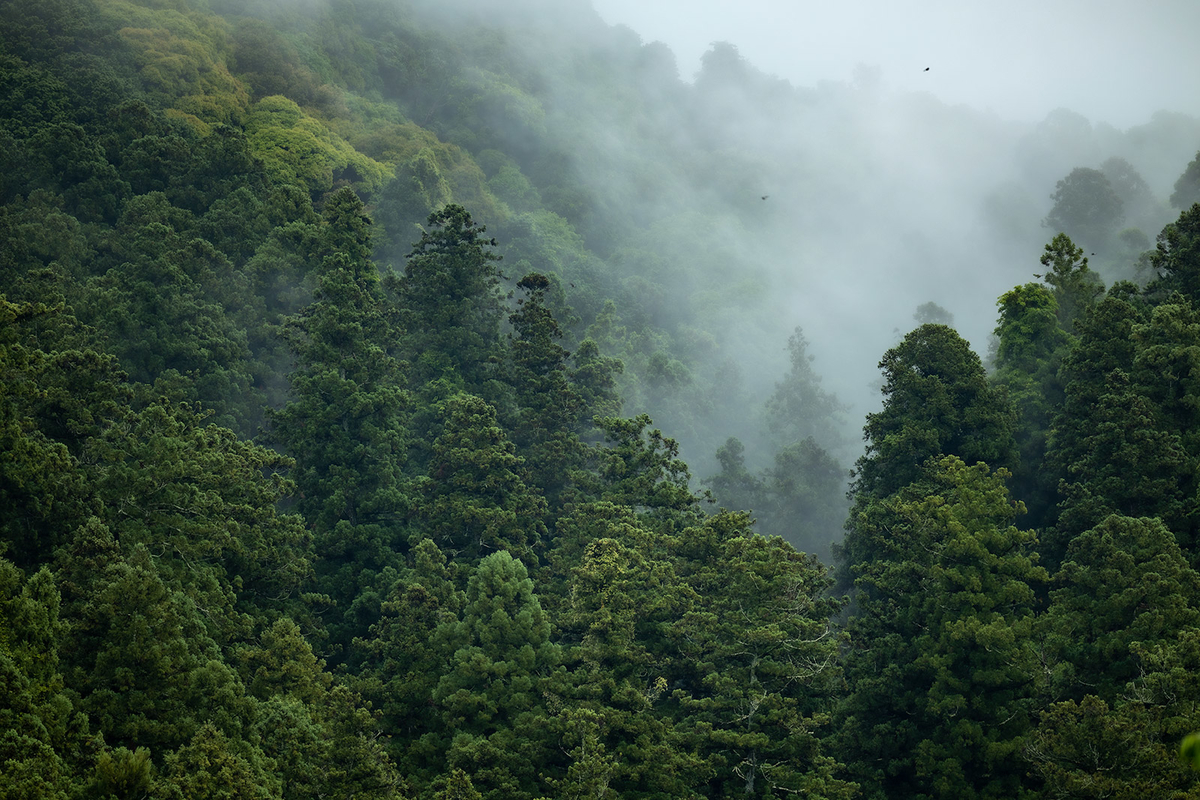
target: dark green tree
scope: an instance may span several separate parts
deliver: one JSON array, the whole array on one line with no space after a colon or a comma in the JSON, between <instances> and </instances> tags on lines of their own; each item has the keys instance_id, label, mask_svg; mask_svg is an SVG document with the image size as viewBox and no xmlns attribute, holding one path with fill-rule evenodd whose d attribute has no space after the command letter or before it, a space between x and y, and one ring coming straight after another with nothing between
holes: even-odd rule
<instances>
[{"instance_id":1,"label":"dark green tree","mask_svg":"<svg viewBox=\"0 0 1200 800\"><path fill-rule=\"evenodd\" d=\"M456 649L432 696L441 711L444 727L437 733L447 766L467 771L476 789L487 799L540 797L538 767L545 764L551 743L547 731L548 714L543 701L553 672L561 660L559 647L550 641L551 625L539 603L524 565L504 550L483 558L469 579L462 617L445 633Z\"/></svg>"},{"instance_id":2,"label":"dark green tree","mask_svg":"<svg viewBox=\"0 0 1200 800\"><path fill-rule=\"evenodd\" d=\"M865 453L856 464L853 492L863 498L887 496L917 479L926 460L943 455L956 455L968 464L983 462L996 467L1013 465L1017 457L1013 433L1014 414L1009 400L989 384L980 359L957 333L945 326L929 324L916 328L897 346L888 351L879 365L884 374L884 408L868 415L864 429Z\"/></svg>"},{"instance_id":3,"label":"dark green tree","mask_svg":"<svg viewBox=\"0 0 1200 800\"><path fill-rule=\"evenodd\" d=\"M1035 588L1048 578L1037 562L1035 533L1018 529L1011 523L1023 507L1009 498L1003 469L992 473L984 463L971 466L949 455L928 465L919 479L890 496L857 504L848 524L843 553L858 594L848 627L851 645L845 665L848 690L840 709L839 753L867 798L905 797L996 798L1017 796L1024 784L1023 738L1032 724L1035 696L1032 686L1037 667L1032 644Z\"/></svg>"},{"instance_id":4,"label":"dark green tree","mask_svg":"<svg viewBox=\"0 0 1200 800\"><path fill-rule=\"evenodd\" d=\"M1200 208L1200 204L1195 204L1183 212L1177 220L1165 226L1157 238L1155 250L1150 254L1149 262L1156 278L1146 290L1153 297L1165 297L1175 291L1182 293L1194 304L1200 301Z\"/></svg>"},{"instance_id":5,"label":"dark green tree","mask_svg":"<svg viewBox=\"0 0 1200 800\"><path fill-rule=\"evenodd\" d=\"M540 273L529 273L516 284L526 295L518 301L519 309L508 317L514 333L510 336L506 378L512 390L513 405L512 438L529 471L533 484L540 488L552 507L556 505L569 480L569 471L579 467L584 457L584 446L575 435L584 400L572 384L567 360L570 354L558 343L564 335L545 302L545 293L551 281Z\"/></svg>"},{"instance_id":6,"label":"dark green tree","mask_svg":"<svg viewBox=\"0 0 1200 800\"><path fill-rule=\"evenodd\" d=\"M439 378L492 400L487 388L500 350L500 324L504 317L503 296L500 287L501 274L495 263L501 258L490 249L496 247L496 240L484 238L485 227L476 224L464 207L449 204L428 216L428 227L407 257L403 274L394 284L408 333L407 340L413 366L412 381L418 387Z\"/></svg>"},{"instance_id":7,"label":"dark green tree","mask_svg":"<svg viewBox=\"0 0 1200 800\"><path fill-rule=\"evenodd\" d=\"M390 739L390 750L405 774L418 782L431 779L442 763L436 735L445 725L432 695L454 652L448 634L458 622L465 599L460 573L468 569L449 560L431 539L425 539L414 545L408 555L409 565L390 589L381 607L381 619L371 628L370 636L355 641L363 664L357 680L358 689L380 709L382 730Z\"/></svg>"},{"instance_id":8,"label":"dark green tree","mask_svg":"<svg viewBox=\"0 0 1200 800\"><path fill-rule=\"evenodd\" d=\"M1196 633L1200 580L1168 529L1158 519L1113 516L1072 540L1052 593L1050 606L1038 623L1045 698L1058 701L1046 708L1026 748L1027 756L1048 790L1060 796L1117 797L1184 796L1193 791L1197 780L1175 756L1179 741L1200 722L1192 705L1178 701L1198 690L1196 671L1200 654Z\"/></svg>"},{"instance_id":9,"label":"dark green tree","mask_svg":"<svg viewBox=\"0 0 1200 800\"><path fill-rule=\"evenodd\" d=\"M433 442L428 477L419 487L420 499L416 512L419 537L428 537L458 560L470 563L496 550L506 550L515 556L533 561L533 553L545 536L546 501L525 482L524 464L498 422L495 409L481 398L463 393L455 393L436 406L442 422L442 434Z\"/></svg>"},{"instance_id":10,"label":"dark green tree","mask_svg":"<svg viewBox=\"0 0 1200 800\"><path fill-rule=\"evenodd\" d=\"M716 459L721 469L719 473L706 481L712 492L715 500L722 508L734 511L746 511L761 510L764 505L764 486L762 480L745 466L745 448L741 441L731 436L716 452Z\"/></svg>"},{"instance_id":11,"label":"dark green tree","mask_svg":"<svg viewBox=\"0 0 1200 800\"><path fill-rule=\"evenodd\" d=\"M335 639L343 645L365 632L378 614L379 595L388 587L376 585L381 571L393 564L404 541L404 524L409 509L404 472L406 461L405 426L409 404L404 366L397 356L397 326L370 254L369 220L355 192L345 187L327 201L318 252L322 256L314 302L290 322L291 343L299 363L290 377L292 401L270 417L274 436L296 460L295 479L301 493L299 508L314 530L322 589L340 605L333 625Z\"/></svg>"},{"instance_id":12,"label":"dark green tree","mask_svg":"<svg viewBox=\"0 0 1200 800\"><path fill-rule=\"evenodd\" d=\"M790 368L783 381L779 382L765 406L768 427L774 437L784 445L812 438L828 448L840 445L841 414L845 409L844 405L833 395L820 388L820 378L811 365L813 358L808 352L808 342L798 326L788 340Z\"/></svg>"},{"instance_id":13,"label":"dark green tree","mask_svg":"<svg viewBox=\"0 0 1200 800\"><path fill-rule=\"evenodd\" d=\"M1187 166L1184 172L1177 180L1174 186L1174 190L1170 198L1170 202L1173 207L1185 210L1200 201L1200 151L1196 156Z\"/></svg>"},{"instance_id":14,"label":"dark green tree","mask_svg":"<svg viewBox=\"0 0 1200 800\"><path fill-rule=\"evenodd\" d=\"M379 738L379 727L358 696L334 680L291 619L281 618L263 631L259 641L241 647L236 655L250 694L260 701L256 710L254 732L264 756L273 760L284 798L323 796L359 797L386 800L398 797L400 779Z\"/></svg>"},{"instance_id":15,"label":"dark green tree","mask_svg":"<svg viewBox=\"0 0 1200 800\"><path fill-rule=\"evenodd\" d=\"M679 458L679 444L656 429L647 430L651 424L650 418L643 414L631 419L613 418L597 418L597 426L605 433L606 443L592 447L587 471L577 473L576 480L585 499L607 501L637 509L660 521L689 520L699 513L698 499L690 487L690 474L687 464Z\"/></svg>"},{"instance_id":16,"label":"dark green tree","mask_svg":"<svg viewBox=\"0 0 1200 800\"><path fill-rule=\"evenodd\" d=\"M573 645L563 652L572 677L567 693L573 707L590 711L604 721L591 729L614 765L611 774L606 775L607 786L620 798L683 797L712 774L699 757L677 744L666 705L670 698L667 671L671 663L664 649L664 634L685 611L692 593L676 576L674 565L666 558L661 537L646 528L633 509L608 503L578 506L575 517L565 522L588 542L567 587L568 597L561 624ZM556 727L564 737L577 737L575 716L565 712L557 717ZM592 763L604 775L603 757Z\"/></svg>"},{"instance_id":17,"label":"dark green tree","mask_svg":"<svg viewBox=\"0 0 1200 800\"><path fill-rule=\"evenodd\" d=\"M159 759L187 743L210 720L229 733L238 730L252 711L235 672L224 662L209 630L204 611L180 592L172 591L162 577L147 546L137 545L127 558L112 557L100 574L92 576L87 595L77 605L59 650L64 662L64 678L80 696L79 705L108 744L133 750L144 746Z\"/></svg>"},{"instance_id":18,"label":"dark green tree","mask_svg":"<svg viewBox=\"0 0 1200 800\"><path fill-rule=\"evenodd\" d=\"M0 798L7 800L65 800L76 795L79 764L75 758L82 749L98 745L87 740L87 723L73 706L60 673L57 647L62 632L59 597L49 570L44 568L28 580L11 561L0 558L0 689L0 789Z\"/></svg>"},{"instance_id":19,"label":"dark green tree","mask_svg":"<svg viewBox=\"0 0 1200 800\"><path fill-rule=\"evenodd\" d=\"M1114 416L1114 425L1108 429L1110 437L1121 430L1124 423L1118 421L1123 410L1111 396L1113 384L1110 378L1115 372L1125 375L1125 384L1133 371L1136 351L1132 330L1148 317L1148 308L1135 289L1126 284L1118 284L1076 322L1077 339L1063 360L1059 375L1064 387L1063 402L1054 419L1047 441L1047 469L1057 482L1087 480L1088 476L1076 470L1072 475L1071 467L1092 459L1088 442L1099 433L1091 418L1105 396L1109 396L1108 408ZM1042 541L1042 551L1049 568L1056 568L1065 552L1070 537L1099 522L1108 511L1089 517L1091 522L1061 530L1048 530ZM1153 419L1144 415L1153 411L1144 402L1138 401L1143 413L1142 422L1136 424L1152 436L1157 436ZM1139 457L1145 459L1153 455L1143 450ZM1120 391L1136 394L1136 389L1129 387ZM1064 500L1060 492L1059 504Z\"/></svg>"},{"instance_id":20,"label":"dark green tree","mask_svg":"<svg viewBox=\"0 0 1200 800\"><path fill-rule=\"evenodd\" d=\"M1015 288L1001 296L998 302L1000 313L995 333L997 344L992 381L1006 390L1015 407L1017 418L1014 434L1020 459L1014 470L1013 493L1025 502L1030 514L1029 522L1032 527L1041 527L1052 514L1055 505L1058 475L1046 465L1047 442L1054 415L1063 402L1063 389L1059 376L1059 368L1072 340L1058 321L1058 304L1051 289L1039 284L1030 283Z\"/></svg>"},{"instance_id":21,"label":"dark green tree","mask_svg":"<svg viewBox=\"0 0 1200 800\"><path fill-rule=\"evenodd\" d=\"M1049 269L1044 275L1037 275L1051 286L1058 308L1058 317L1062 328L1071 334L1075 331L1076 322L1103 294L1105 288L1096 273L1089 269L1087 259L1082 248L1078 247L1066 234L1059 233L1045 247L1039 262Z\"/></svg>"},{"instance_id":22,"label":"dark green tree","mask_svg":"<svg viewBox=\"0 0 1200 800\"><path fill-rule=\"evenodd\" d=\"M617 376L625 372L622 360L603 355L597 342L587 337L577 347L572 357L571 382L580 398L580 411L577 426L580 436L588 440L593 439L599 434L593 420L597 417L605 418L619 416L622 408L622 400L617 387Z\"/></svg>"},{"instance_id":23,"label":"dark green tree","mask_svg":"<svg viewBox=\"0 0 1200 800\"><path fill-rule=\"evenodd\" d=\"M829 578L815 557L798 553L781 538L756 535L745 513L722 513L681 532L671 551L677 560L676 573L691 591L687 608L666 634L674 649L665 678L673 701L679 747L695 753L704 765L706 791L721 797L777 797L786 792L814 798L850 798L855 787L834 777L835 759L823 747L817 731L829 720L826 711L838 685L838 642L829 620L841 605L828 597Z\"/></svg>"},{"instance_id":24,"label":"dark green tree","mask_svg":"<svg viewBox=\"0 0 1200 800\"><path fill-rule=\"evenodd\" d=\"M1048 611L1040 623L1045 632L1042 636L1066 668L1055 690L1078 700L1086 692L1111 702L1125 692L1128 684L1146 673L1145 650L1176 640L1180 632L1194 628L1200 621L1200 576L1192 569L1171 532L1157 518L1110 515L1095 527L1072 539L1062 566L1055 576Z\"/></svg>"},{"instance_id":25,"label":"dark green tree","mask_svg":"<svg viewBox=\"0 0 1200 800\"><path fill-rule=\"evenodd\" d=\"M827 560L831 555L833 543L840 539L847 512L846 493L849 472L811 437L782 448L775 455L773 464L764 469L761 476L764 495L759 529L765 534L781 537L794 547Z\"/></svg>"}]
</instances>

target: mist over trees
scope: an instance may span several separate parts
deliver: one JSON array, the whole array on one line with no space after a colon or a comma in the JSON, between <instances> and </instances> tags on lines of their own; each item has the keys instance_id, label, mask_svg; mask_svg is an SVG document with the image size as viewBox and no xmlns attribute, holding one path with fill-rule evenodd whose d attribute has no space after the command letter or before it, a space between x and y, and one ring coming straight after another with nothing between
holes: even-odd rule
<instances>
[{"instance_id":1,"label":"mist over trees","mask_svg":"<svg viewBox=\"0 0 1200 800\"><path fill-rule=\"evenodd\" d=\"M12 0L0 7L0 691L0 798L178 798L1193 797L1200 783L1175 752L1199 726L1200 551L1196 350L1200 335L1200 120L1166 111L1123 131L1060 108L1032 126L889 88L866 66L847 81L799 87L760 71L729 42L714 42L692 81L667 47L604 23L584 0L238 3L225 0Z\"/></svg>"}]
</instances>

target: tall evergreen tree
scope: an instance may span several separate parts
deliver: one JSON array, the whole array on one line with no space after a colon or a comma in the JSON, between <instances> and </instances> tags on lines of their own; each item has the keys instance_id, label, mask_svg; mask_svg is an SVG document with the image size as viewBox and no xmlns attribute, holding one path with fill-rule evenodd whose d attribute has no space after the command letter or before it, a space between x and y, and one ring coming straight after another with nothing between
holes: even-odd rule
<instances>
[{"instance_id":1,"label":"tall evergreen tree","mask_svg":"<svg viewBox=\"0 0 1200 800\"><path fill-rule=\"evenodd\" d=\"M427 537L467 565L499 549L535 563L534 552L545 536L546 501L524 481L524 464L497 421L495 409L480 397L457 392L437 405L442 422L442 434L433 442L428 477L419 487L419 504L415 510L419 527L414 536Z\"/></svg>"},{"instance_id":2,"label":"tall evergreen tree","mask_svg":"<svg viewBox=\"0 0 1200 800\"><path fill-rule=\"evenodd\" d=\"M1174 291L1179 291L1195 304L1200 298L1200 203L1196 203L1181 213L1178 219L1164 227L1158 236L1155 249L1150 256L1150 264L1158 278L1147 288L1151 296L1165 296Z\"/></svg>"},{"instance_id":3,"label":"tall evergreen tree","mask_svg":"<svg viewBox=\"0 0 1200 800\"><path fill-rule=\"evenodd\" d=\"M1033 723L1035 663L1032 646L1035 588L1048 578L1036 564L1035 535L1011 525L1021 506L1009 499L1003 470L992 473L984 463L971 466L949 455L927 466L923 477L886 498L873 498L857 507L848 523L844 554L858 593L849 627L851 647L846 657L847 694L840 709L839 752L867 798L1007 798L1017 796L1023 784L1022 738Z\"/></svg>"},{"instance_id":4,"label":"tall evergreen tree","mask_svg":"<svg viewBox=\"0 0 1200 800\"><path fill-rule=\"evenodd\" d=\"M575 433L584 400L571 383L567 362L569 354L558 342L564 335L545 302L545 291L550 285L549 279L538 273L529 273L516 284L527 294L509 319L513 329L509 344L507 380L512 388L513 408L512 437L530 472L532 482L539 487L551 505L555 506L569 479L569 470L579 468L585 449Z\"/></svg>"},{"instance_id":5,"label":"tall evergreen tree","mask_svg":"<svg viewBox=\"0 0 1200 800\"><path fill-rule=\"evenodd\" d=\"M855 787L833 776L836 760L823 746L817 731L829 720L825 711L838 685L837 654L839 644L829 621L840 605L826 594L830 579L815 557L801 554L780 538L754 534L746 514L725 512L684 530L672 544L678 578L689 588L687 609L665 634L674 649L666 674L680 746L696 753L709 775L706 789L715 796L777 797L786 792L814 798L850 798Z\"/></svg>"},{"instance_id":6,"label":"tall evergreen tree","mask_svg":"<svg viewBox=\"0 0 1200 800\"><path fill-rule=\"evenodd\" d=\"M993 382L1006 390L1014 405L1017 416L1014 435L1020 459L1014 470L1013 493L1024 501L1030 512L1029 524L1039 528L1053 512L1058 475L1046 465L1047 440L1055 412L1063 401L1063 391L1059 375L1059 368L1071 340L1057 318L1058 305L1052 291L1039 284L1030 283L1015 288L1001 296L998 302L1000 314L995 333L997 344Z\"/></svg>"},{"instance_id":7,"label":"tall evergreen tree","mask_svg":"<svg viewBox=\"0 0 1200 800\"><path fill-rule=\"evenodd\" d=\"M884 374L884 408L868 415L864 428L865 454L857 461L853 491L860 497L886 497L917 479L926 460L943 455L956 455L968 464L984 462L995 468L1011 466L1017 457L1013 433L1013 412L1009 400L989 384L980 359L955 331L943 325L925 324L908 334L902 342L887 352L879 365Z\"/></svg>"},{"instance_id":8,"label":"tall evergreen tree","mask_svg":"<svg viewBox=\"0 0 1200 800\"><path fill-rule=\"evenodd\" d=\"M1098 275L1088 267L1088 260L1082 248L1078 246L1064 233L1059 233L1045 247L1040 262L1049 270L1040 277L1051 286L1057 305L1060 324L1067 332L1074 333L1076 321L1103 295L1104 287Z\"/></svg>"},{"instance_id":9,"label":"tall evergreen tree","mask_svg":"<svg viewBox=\"0 0 1200 800\"><path fill-rule=\"evenodd\" d=\"M426 230L410 252L402 275L394 282L408 334L407 338L412 367L412 385L419 387L440 378L468 391L496 401L495 392L489 391L500 349L500 325L504 317L503 294L499 286L502 275L495 263L501 258L489 248L497 247L495 239L484 238L486 227L476 224L464 207L452 204L430 214Z\"/></svg>"},{"instance_id":10,"label":"tall evergreen tree","mask_svg":"<svg viewBox=\"0 0 1200 800\"><path fill-rule=\"evenodd\" d=\"M539 796L539 766L546 764L550 743L547 727L548 716L544 698L560 658L559 647L550 641L551 625L539 603L524 565L504 550L483 558L469 580L462 618L446 633L455 650L432 695L441 711L444 727L436 735L441 741L447 765L468 772L476 789L488 800L535 798Z\"/></svg>"},{"instance_id":11,"label":"tall evergreen tree","mask_svg":"<svg viewBox=\"0 0 1200 800\"><path fill-rule=\"evenodd\" d=\"M369 220L355 192L345 187L330 198L323 213L322 256L314 302L289 323L291 340L298 364L290 379L293 400L271 417L273 435L296 460L295 479L301 494L299 508L314 530L322 589L338 604L336 620L331 621L336 641L346 646L356 633L363 634L377 616L380 597L387 587L377 585L380 572L393 564L404 541L403 523L408 512L404 474L406 459L405 423L409 404L404 366L396 354L397 326L370 254Z\"/></svg>"},{"instance_id":12,"label":"tall evergreen tree","mask_svg":"<svg viewBox=\"0 0 1200 800\"><path fill-rule=\"evenodd\" d=\"M788 345L790 368L783 381L779 382L765 406L768 428L775 437L785 445L812 438L826 448L832 449L840 445L840 415L846 408L838 399L820 386L820 378L812 367L813 356L808 353L808 343L801 328L797 327L789 338Z\"/></svg>"}]
</instances>

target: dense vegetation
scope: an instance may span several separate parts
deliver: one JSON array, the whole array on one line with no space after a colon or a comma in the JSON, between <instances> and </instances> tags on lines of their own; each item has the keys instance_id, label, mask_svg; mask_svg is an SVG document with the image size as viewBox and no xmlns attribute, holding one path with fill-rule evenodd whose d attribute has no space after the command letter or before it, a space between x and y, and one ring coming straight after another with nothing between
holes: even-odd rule
<instances>
[{"instance_id":1,"label":"dense vegetation","mask_svg":"<svg viewBox=\"0 0 1200 800\"><path fill-rule=\"evenodd\" d=\"M1123 156L1069 171L1054 191L1039 279L1004 292L986 365L931 301L880 361L882 405L868 415L846 507L847 405L820 383L805 332L787 320L777 374L756 391L740 351L766 283L723 238L768 230L757 187L768 163L735 147L738 103L831 114L834 106L753 71L728 44L715 46L694 86L680 82L668 51L604 26L576 3L515 4L505 18L375 0L312 3L305 12L214 0L11 0L0 7L0 799L817 797L822 798L1200 798L1200 783L1174 753L1200 721L1200 159L1176 165L1171 212ZM695 482L677 444L644 411L704 454L713 474ZM596 130L617 109L629 146L605 149ZM714 189L752 196L751 209L731 218ZM518 54L539 49L568 66L543 72ZM1024 247L1020 213L997 225ZM1100 250L1108 288L1079 245ZM656 201L676 191L689 196L666 213ZM619 178L598 188L588 177L608 168Z\"/></svg>"}]
</instances>

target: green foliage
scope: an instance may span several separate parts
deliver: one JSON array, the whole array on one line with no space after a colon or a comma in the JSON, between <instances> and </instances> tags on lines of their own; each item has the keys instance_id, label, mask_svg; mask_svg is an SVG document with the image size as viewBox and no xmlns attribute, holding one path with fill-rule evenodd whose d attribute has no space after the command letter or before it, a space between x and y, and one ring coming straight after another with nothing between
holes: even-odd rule
<instances>
[{"instance_id":1,"label":"green foliage","mask_svg":"<svg viewBox=\"0 0 1200 800\"><path fill-rule=\"evenodd\" d=\"M837 432L840 427L840 415L846 408L837 398L820 387L820 378L813 369L811 363L813 356L808 354L808 343L799 327L788 339L790 369L783 381L777 384L774 392L766 403L765 411L769 430L784 443L800 442L806 439L814 439L828 447L838 445Z\"/></svg>"},{"instance_id":2,"label":"green foliage","mask_svg":"<svg viewBox=\"0 0 1200 800\"><path fill-rule=\"evenodd\" d=\"M1173 192L1170 197L1170 202L1173 207L1185 210L1200 201L1200 151L1196 158L1191 161L1175 183Z\"/></svg>"},{"instance_id":3,"label":"green foliage","mask_svg":"<svg viewBox=\"0 0 1200 800\"><path fill-rule=\"evenodd\" d=\"M546 307L545 292L550 286L550 279L538 273L531 273L518 281L518 288L525 291L526 297L518 301L519 309L508 317L514 333L510 336L506 380L512 388L516 413L511 425L514 440L530 471L533 483L538 486L551 504L555 504L567 484L569 471L578 467L583 460L584 448L576 435L583 409L583 399L572 384L567 360L570 355L558 342L564 335L550 310Z\"/></svg>"},{"instance_id":4,"label":"green foliage","mask_svg":"<svg viewBox=\"0 0 1200 800\"><path fill-rule=\"evenodd\" d=\"M1194 778L1179 765L1171 747L1155 740L1156 722L1143 706L1128 704L1115 709L1101 699L1088 695L1082 700L1057 703L1044 710L1027 750L1034 772L1044 783L1046 792L1058 797L1081 798L1103 797L1127 800L1149 797L1186 797L1193 793Z\"/></svg>"},{"instance_id":5,"label":"green foliage","mask_svg":"<svg viewBox=\"0 0 1200 800\"><path fill-rule=\"evenodd\" d=\"M443 432L433 443L428 478L421 486L421 500L417 512L421 532L457 558L471 562L494 550L503 550L522 558L529 558L544 536L545 500L521 478L524 471L522 461L497 421L495 410L481 398L458 392L438 405Z\"/></svg>"},{"instance_id":6,"label":"green foliage","mask_svg":"<svg viewBox=\"0 0 1200 800\"><path fill-rule=\"evenodd\" d=\"M307 114L293 101L281 96L271 96L258 101L247 114L245 128L251 150L281 182L298 183L315 195L331 190L340 181L345 181L355 188L365 192L377 192L389 176L387 167L355 150L351 145L315 118Z\"/></svg>"},{"instance_id":7,"label":"green foliage","mask_svg":"<svg viewBox=\"0 0 1200 800\"><path fill-rule=\"evenodd\" d=\"M1158 642L1173 641L1181 632L1195 627L1200 620L1200 576L1190 567L1170 531L1157 518L1114 515L1072 540L1056 578L1050 606L1043 622L1048 650L1057 651L1063 670L1056 678L1055 694L1065 692L1077 698L1085 691L1108 700L1117 699L1128 684L1146 673L1145 652Z\"/></svg>"},{"instance_id":8,"label":"green foliage","mask_svg":"<svg viewBox=\"0 0 1200 800\"><path fill-rule=\"evenodd\" d=\"M837 640L828 621L840 605L824 595L830 581L814 557L801 555L778 537L766 538L753 533L744 514L722 514L682 532L674 551L679 560L678 575L692 592L686 610L670 628L668 638L674 646L666 681L678 706L676 729L685 747L702 759L709 789L721 796L775 797L783 791L824 798L852 797L854 786L833 777L834 761L822 749L816 732L829 718L824 712L837 684Z\"/></svg>"},{"instance_id":9,"label":"green foliage","mask_svg":"<svg viewBox=\"0 0 1200 800\"><path fill-rule=\"evenodd\" d=\"M157 783L156 794L171 800L199 800L206 797L215 800L267 800L281 797L278 781L274 779L260 754L236 741L232 741L213 725L209 724L202 727L189 742L167 757L165 773Z\"/></svg>"},{"instance_id":10,"label":"green foliage","mask_svg":"<svg viewBox=\"0 0 1200 800\"><path fill-rule=\"evenodd\" d=\"M403 275L394 284L405 325L409 333L408 346L413 354L413 379L417 386L439 378L461 383L467 390L482 393L486 398L485 385L492 372L492 358L498 354L501 321L504 314L499 286L501 274L495 264L500 257L489 249L495 247L495 240L482 238L486 228L475 224L470 214L459 205L449 205L429 216L427 230L408 256Z\"/></svg>"},{"instance_id":11,"label":"green foliage","mask_svg":"<svg viewBox=\"0 0 1200 800\"><path fill-rule=\"evenodd\" d=\"M632 419L598 418L595 423L605 433L606 444L593 446L590 458L592 470L578 475L576 481L586 496L646 510L649 515L664 519L686 519L698 512L698 500L689 487L690 475L686 463L679 459L678 443L654 429L646 430L652 423L648 416L640 415Z\"/></svg>"},{"instance_id":12,"label":"green foliage","mask_svg":"<svg viewBox=\"0 0 1200 800\"><path fill-rule=\"evenodd\" d=\"M537 765L545 763L550 742L546 735L544 697L550 674L560 660L559 647L549 641L550 624L537 599L523 563L503 550L483 558L469 580L461 619L446 632L456 648L432 695L441 710L444 727L441 732L446 761L452 768L469 769L475 787L486 798L537 798Z\"/></svg>"},{"instance_id":13,"label":"green foliage","mask_svg":"<svg viewBox=\"0 0 1200 800\"><path fill-rule=\"evenodd\" d=\"M709 482L721 504L756 513L762 533L823 551L842 517L842 407L821 388L799 327L788 342L788 373L772 388L752 385L744 340L779 315L753 313L774 289L758 262L770 263L777 243L735 243L765 230L777 207L757 200L776 152L750 157L729 149L742 135L746 97L775 111L797 106L795 90L756 71L727 44L707 55L693 88L662 45L646 46L571 9L544 7L499 31L489 9L439 21L418 4L320 2L301 12L228 0L11 0L0 5L0 798L1171 797L1195 794L1196 782L1170 752L1200 724L1196 573L1200 322L1193 301L1195 208L1161 233L1142 266L1157 273L1148 291L1119 283L1106 295L1075 242L1057 235L1044 251L1045 286L1020 286L1001 298L994 377L928 302L917 309L921 326L884 357L885 407L868 418L840 577L856 581L857 599L840 634L825 568L783 540L754 533L748 513L706 513L676 441L621 408L657 408L660 423L717 453L722 473ZM1133 260L1160 210L1137 172L1121 158L1061 183L1048 221ZM1036 508L1045 540L1017 527L1001 466L1015 465L1014 492ZM730 217L706 186L752 200ZM266 422L277 453L247 438ZM715 125L696 137L678 111ZM1177 183L1173 203L1187 197L1194 163ZM1049 589L1037 558L1062 566ZM516 264L515 303L499 254ZM624 124L618 148L597 133ZM727 431L719 416L737 413L744 427Z\"/></svg>"},{"instance_id":14,"label":"green foliage","mask_svg":"<svg viewBox=\"0 0 1200 800\"><path fill-rule=\"evenodd\" d=\"M896 347L888 351L879 365L884 374L884 410L868 414L864 430L866 451L856 464L854 490L860 497L885 497L917 479L925 460L942 455L955 455L969 464L981 461L998 468L1013 464L1017 453L1013 436L1013 412L1009 400L989 385L979 358L956 332L944 325L923 325L914 330Z\"/></svg>"},{"instance_id":15,"label":"green foliage","mask_svg":"<svg viewBox=\"0 0 1200 800\"><path fill-rule=\"evenodd\" d=\"M985 464L968 465L954 456L931 462L919 480L884 498L872 498L856 507L848 524L843 556L859 593L849 626L851 647L846 657L847 694L840 709L839 751L867 797L1012 797L1022 784L1021 740L1031 727L1034 705L1031 686L1037 667L1032 646L1035 588L1048 578L1037 564L1035 533L1017 529L1011 522L1022 507L1009 499L1003 470L992 473Z\"/></svg>"},{"instance_id":16,"label":"green foliage","mask_svg":"<svg viewBox=\"0 0 1200 800\"><path fill-rule=\"evenodd\" d=\"M0 798L7 800L64 800L75 795L78 788L69 757L70 750L87 745L86 732L79 730L80 721L65 690L58 668L57 640L61 634L58 594L49 571L44 568L29 579L9 561L0 558Z\"/></svg>"},{"instance_id":17,"label":"green foliage","mask_svg":"<svg viewBox=\"0 0 1200 800\"><path fill-rule=\"evenodd\" d=\"M1124 204L1103 171L1086 168L1077 168L1056 184L1056 189L1051 198L1055 204L1042 225L1062 233L1070 234L1094 246L1100 246L1117 229L1125 214Z\"/></svg>"},{"instance_id":18,"label":"green foliage","mask_svg":"<svg viewBox=\"0 0 1200 800\"><path fill-rule=\"evenodd\" d=\"M1046 246L1040 262L1050 270L1042 277L1052 288L1058 307L1058 315L1061 326L1068 332L1074 332L1076 322L1103 293L1104 287L1096 274L1088 268L1088 260L1082 248L1078 247L1066 234L1060 233Z\"/></svg>"},{"instance_id":19,"label":"green foliage","mask_svg":"<svg viewBox=\"0 0 1200 800\"><path fill-rule=\"evenodd\" d=\"M1174 291L1180 292L1193 302L1200 298L1200 209L1195 204L1185 210L1176 221L1167 225L1158 236L1155 250L1150 255L1149 261L1158 278L1149 287L1150 292L1164 296Z\"/></svg>"},{"instance_id":20,"label":"green foliage","mask_svg":"<svg viewBox=\"0 0 1200 800\"><path fill-rule=\"evenodd\" d=\"M377 592L387 588L374 585L379 572L394 563L396 549L403 540L401 524L409 508L404 479L406 456L404 426L409 402L403 365L396 351L397 329L393 311L383 293L378 272L370 257L369 221L359 198L346 187L327 201L317 247L321 259L314 301L290 322L291 343L299 364L290 377L293 401L271 417L274 437L297 455L296 482L302 494L300 508L315 529L316 545L322 557L322 587L341 607L335 630L342 645L365 631L378 613L378 600L360 597L369 586Z\"/></svg>"},{"instance_id":21,"label":"green foliage","mask_svg":"<svg viewBox=\"0 0 1200 800\"><path fill-rule=\"evenodd\" d=\"M1006 390L1017 412L1017 422L1014 433L1020 459L1014 470L1014 494L1023 499L1030 511L1030 523L1039 528L1053 511L1058 476L1045 465L1048 440L1055 410L1063 401L1063 390L1058 371L1072 339L1058 320L1058 304L1053 292L1042 285L1031 283L1017 287L1002 295L998 301L1000 314L995 333L997 344L992 381Z\"/></svg>"}]
</instances>

